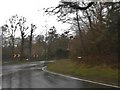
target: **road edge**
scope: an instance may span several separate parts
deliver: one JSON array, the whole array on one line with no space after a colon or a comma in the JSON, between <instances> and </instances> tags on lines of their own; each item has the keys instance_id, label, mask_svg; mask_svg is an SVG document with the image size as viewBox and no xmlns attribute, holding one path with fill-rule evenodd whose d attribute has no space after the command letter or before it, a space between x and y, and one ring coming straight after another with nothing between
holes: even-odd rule
<instances>
[{"instance_id":1,"label":"road edge","mask_svg":"<svg viewBox=\"0 0 120 90\"><path fill-rule=\"evenodd\" d=\"M52 72L47 70L47 66L43 66L45 67L42 67L42 70L49 73L61 76L73 79L86 82L97 84L107 86L113 88L111 87L116 88L120 88L119 86L117 86L109 84L97 82L85 79L82 79L71 76L58 73Z\"/></svg>"}]
</instances>

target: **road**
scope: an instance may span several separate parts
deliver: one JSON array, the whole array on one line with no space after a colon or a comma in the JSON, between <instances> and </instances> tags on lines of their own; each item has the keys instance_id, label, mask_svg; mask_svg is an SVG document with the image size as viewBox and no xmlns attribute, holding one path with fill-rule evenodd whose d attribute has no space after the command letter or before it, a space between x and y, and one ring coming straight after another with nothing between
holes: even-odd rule
<instances>
[{"instance_id":1,"label":"road","mask_svg":"<svg viewBox=\"0 0 120 90\"><path fill-rule=\"evenodd\" d=\"M38 63L33 63L18 65L11 65L3 66L2 68L3 72L2 81L2 88L110 88L112 87L108 87L103 85L96 84L85 82L78 80L76 80L69 78L57 75L52 74L44 71L42 71L42 69L43 65L44 64L36 62Z\"/></svg>"}]
</instances>

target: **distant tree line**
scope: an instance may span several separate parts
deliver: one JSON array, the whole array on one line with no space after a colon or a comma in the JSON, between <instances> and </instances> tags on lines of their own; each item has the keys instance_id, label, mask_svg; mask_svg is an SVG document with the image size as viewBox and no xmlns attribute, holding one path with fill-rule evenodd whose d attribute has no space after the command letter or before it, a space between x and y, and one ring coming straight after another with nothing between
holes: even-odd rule
<instances>
[{"instance_id":1,"label":"distant tree line","mask_svg":"<svg viewBox=\"0 0 120 90\"><path fill-rule=\"evenodd\" d=\"M31 23L30 27L28 26L27 25L27 21L25 17L21 17L17 15L14 15L8 20L6 24L5 24L1 27L2 31L2 44L3 52L2 57L3 55L3 61L10 60L10 61L17 60L26 60L24 59L33 60L48 60L55 59L68 58L69 54L68 49L67 51L69 40L70 40L70 36L67 31L63 32L64 33L60 35L57 31L55 27L56 26L54 26L50 28L46 28L48 29L46 33L48 35L35 35L34 32L37 27L36 25L32 24ZM20 35L19 37L16 37L16 35L19 31Z\"/></svg>"},{"instance_id":2,"label":"distant tree line","mask_svg":"<svg viewBox=\"0 0 120 90\"><path fill-rule=\"evenodd\" d=\"M1 27L2 31L2 37L3 37L2 41L4 42L2 42L3 46L2 44L3 50L3 58L5 58L10 57L7 59L13 59L13 57L15 53L19 53L20 55L20 59L25 58L24 48L25 46L25 42L28 37L29 36L29 49L28 51L30 52L29 57L31 56L31 48L32 48L31 46L33 35L32 35L35 29L36 29L36 25L32 24L31 25L30 30L29 27L26 25L26 21L27 22L25 17L20 16L16 15L12 16L6 23L7 24L5 24ZM20 37L16 38L16 34L19 33L20 33ZM29 31L27 34L28 29L29 29ZM26 35L29 34L30 31L30 35ZM18 49L20 50L17 50Z\"/></svg>"}]
</instances>

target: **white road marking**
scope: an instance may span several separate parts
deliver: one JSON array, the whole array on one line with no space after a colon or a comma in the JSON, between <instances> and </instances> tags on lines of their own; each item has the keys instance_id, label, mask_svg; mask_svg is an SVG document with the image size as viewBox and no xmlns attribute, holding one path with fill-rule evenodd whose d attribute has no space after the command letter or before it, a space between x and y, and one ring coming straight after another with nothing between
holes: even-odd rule
<instances>
[{"instance_id":1,"label":"white road marking","mask_svg":"<svg viewBox=\"0 0 120 90\"><path fill-rule=\"evenodd\" d=\"M30 70L41 69L43 68L30 68Z\"/></svg>"},{"instance_id":2,"label":"white road marking","mask_svg":"<svg viewBox=\"0 0 120 90\"><path fill-rule=\"evenodd\" d=\"M73 79L87 82L101 85L108 86L109 87L120 88L119 86L112 85L98 82L93 81L84 79L82 79L70 76L57 73L46 70L47 66L46 66L42 68L43 71L53 74L65 77Z\"/></svg>"},{"instance_id":3,"label":"white road marking","mask_svg":"<svg viewBox=\"0 0 120 90\"><path fill-rule=\"evenodd\" d=\"M28 64L31 66L37 65L39 64Z\"/></svg>"}]
</instances>

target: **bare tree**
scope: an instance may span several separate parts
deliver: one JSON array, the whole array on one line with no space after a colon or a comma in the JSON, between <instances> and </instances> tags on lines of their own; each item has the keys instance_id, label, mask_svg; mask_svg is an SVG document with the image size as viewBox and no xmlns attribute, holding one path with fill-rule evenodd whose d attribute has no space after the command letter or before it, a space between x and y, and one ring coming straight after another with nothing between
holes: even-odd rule
<instances>
[{"instance_id":1,"label":"bare tree","mask_svg":"<svg viewBox=\"0 0 120 90\"><path fill-rule=\"evenodd\" d=\"M28 27L25 26L26 20L26 18L25 17L21 17L19 20L19 25L20 29L19 27L21 34L21 39L22 37L21 42L21 52L20 50L21 54L21 60L23 58L24 54L24 43L26 35L27 35L26 32L28 28Z\"/></svg>"},{"instance_id":2,"label":"bare tree","mask_svg":"<svg viewBox=\"0 0 120 90\"><path fill-rule=\"evenodd\" d=\"M15 15L13 16L7 21L7 23L3 26L3 34L7 35L9 38L11 42L10 42L12 47L12 55L14 53L14 46L15 46L15 33L17 31L17 27L18 27L18 15ZM4 33L4 32L6 32ZM5 33L6 33L6 34Z\"/></svg>"},{"instance_id":3,"label":"bare tree","mask_svg":"<svg viewBox=\"0 0 120 90\"><path fill-rule=\"evenodd\" d=\"M69 21L75 20L73 19L75 18L70 18L70 16L69 18L70 14L75 14L76 10L78 11L81 10L85 10L92 6L93 2L88 3L88 5L83 7L80 6L79 2L75 2L65 1L61 0L61 1L57 7L52 7L45 9L45 12L50 15L50 14L57 15L58 19L58 21L62 21L63 23L67 23L74 24Z\"/></svg>"},{"instance_id":4,"label":"bare tree","mask_svg":"<svg viewBox=\"0 0 120 90\"><path fill-rule=\"evenodd\" d=\"M36 28L37 28L36 25L32 24L31 25L30 37L28 38L30 38L29 43L29 52L30 50L29 54L30 52L29 58L31 58L32 50L32 45L33 33Z\"/></svg>"},{"instance_id":5,"label":"bare tree","mask_svg":"<svg viewBox=\"0 0 120 90\"><path fill-rule=\"evenodd\" d=\"M51 14L56 15L57 13L58 21L63 21L61 22L66 23L73 24L77 26L78 28L80 39L82 41L80 41L82 45L83 49L83 51L85 51L84 42L82 36L82 35L80 24L79 20L80 21L79 15L79 11L82 10L86 10L94 4L93 2L88 3L88 5L83 7L81 7L79 2L72 2L61 0L60 4L56 7L55 8L51 7L52 8L48 8L44 11L48 14ZM74 15L74 17L70 17L69 18L70 14ZM76 21L76 23L74 24L73 21Z\"/></svg>"}]
</instances>

